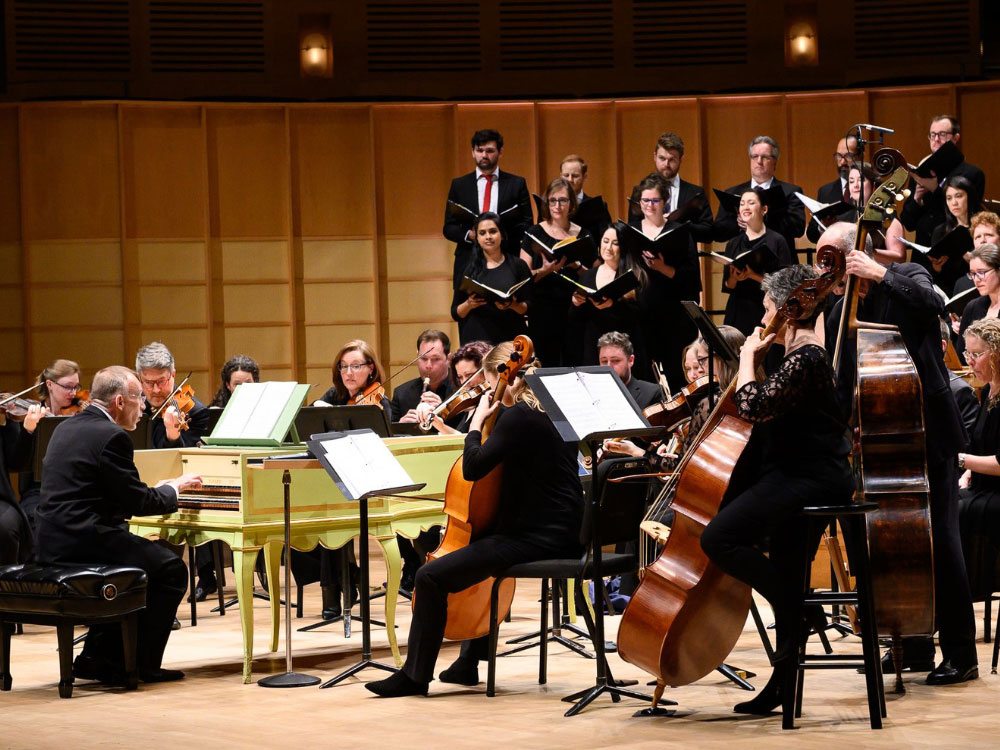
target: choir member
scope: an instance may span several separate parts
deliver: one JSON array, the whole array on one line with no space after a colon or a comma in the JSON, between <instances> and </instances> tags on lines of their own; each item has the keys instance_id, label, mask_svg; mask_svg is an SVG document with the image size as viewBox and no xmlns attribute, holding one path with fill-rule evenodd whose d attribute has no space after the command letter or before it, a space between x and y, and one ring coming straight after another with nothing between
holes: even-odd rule
<instances>
[{"instance_id":1,"label":"choir member","mask_svg":"<svg viewBox=\"0 0 1000 750\"><path fill-rule=\"evenodd\" d=\"M587 230L574 223L571 218L577 207L577 196L567 181L560 177L551 180L542 197L540 222L527 229L521 243L520 258L529 266L533 277L531 303L528 309L528 324L536 355L545 367L574 365L568 339L568 313L572 293L570 285L553 275L559 272L577 278L581 264L585 269L594 263L594 239ZM578 261L567 265L566 256L554 261L547 260L538 243L552 249L559 241L576 237L588 250Z\"/></svg>"},{"instance_id":2,"label":"choir member","mask_svg":"<svg viewBox=\"0 0 1000 750\"><path fill-rule=\"evenodd\" d=\"M588 167L582 156L575 154L570 154L563 159L560 165L560 176L569 183L571 189L576 196L577 202L577 213L573 220L595 237L599 236L604 227L611 223L611 217L606 203L601 196L587 195L584 191L584 184L588 175Z\"/></svg>"},{"instance_id":3,"label":"choir member","mask_svg":"<svg viewBox=\"0 0 1000 750\"><path fill-rule=\"evenodd\" d=\"M448 358L450 351L450 339L444 332L434 329L427 329L420 333L417 340L417 360L418 376L395 387L391 401L393 421L411 423L419 421L416 409L419 404L426 404L433 408L439 405L453 390L449 377Z\"/></svg>"},{"instance_id":4,"label":"choir member","mask_svg":"<svg viewBox=\"0 0 1000 750\"><path fill-rule=\"evenodd\" d=\"M722 283L722 292L728 296L723 324L733 326L748 335L759 324L764 312L763 302L764 294L760 286L765 273L770 273L790 264L792 259L785 239L777 232L764 226L768 208L761 194L753 190L745 190L740 198L739 215L744 227L739 235L727 243L725 253L733 261L747 253L751 253L739 268L736 263L725 266Z\"/></svg>"},{"instance_id":5,"label":"choir member","mask_svg":"<svg viewBox=\"0 0 1000 750\"><path fill-rule=\"evenodd\" d=\"M480 340L495 344L527 332L525 316L529 306L517 296L511 301L489 301L478 295L471 295L456 286L454 291L451 309L451 316L459 325L461 343ZM532 276L528 266L518 256L505 253L502 246L503 232L499 217L495 213L487 212L478 217L473 227L476 245L462 274L495 290L507 291L517 283Z\"/></svg>"},{"instance_id":6,"label":"choir member","mask_svg":"<svg viewBox=\"0 0 1000 750\"><path fill-rule=\"evenodd\" d=\"M839 139L833 155L834 163L838 172L838 178L823 185L817 190L817 200L822 203L830 204L842 201L849 204L851 197L851 192L849 184L849 171L856 161L861 161L861 156L857 151L857 139L854 135ZM807 223L806 236L811 243L816 243L823 229L818 222L812 220ZM866 195L872 194L866 190Z\"/></svg>"},{"instance_id":7,"label":"choir member","mask_svg":"<svg viewBox=\"0 0 1000 750\"><path fill-rule=\"evenodd\" d=\"M225 363L220 373L221 383L212 401L208 408L225 408L237 386L244 383L255 383L260 382L260 374L258 365L253 359L245 355L236 355Z\"/></svg>"},{"instance_id":8,"label":"choir member","mask_svg":"<svg viewBox=\"0 0 1000 750\"><path fill-rule=\"evenodd\" d=\"M979 319L1000 317L1000 249L996 243L977 246L971 253L969 263L969 276L973 282L980 296L968 303L964 308L958 328L958 333L963 342L963 346L957 348L960 355L964 353L964 341L965 333L971 324Z\"/></svg>"},{"instance_id":9,"label":"choir member","mask_svg":"<svg viewBox=\"0 0 1000 750\"><path fill-rule=\"evenodd\" d=\"M695 242L712 243L713 223L712 211L704 188L681 179L679 174L685 151L684 142L678 134L671 132L664 132L658 137L654 153L654 170L661 175L667 184L667 196L662 207L664 213L668 215L701 195L703 202L699 210L689 218L689 230Z\"/></svg>"},{"instance_id":10,"label":"choir member","mask_svg":"<svg viewBox=\"0 0 1000 750\"><path fill-rule=\"evenodd\" d=\"M930 246L935 245L958 226L969 228L971 216L980 210L980 199L970 181L961 175L949 179L944 189L945 209L945 220L932 231ZM915 251L912 256L912 260L930 270L934 283L951 296L954 292L956 282L968 272L969 268L967 260L963 258L950 258L946 254L937 259Z\"/></svg>"},{"instance_id":11,"label":"choir member","mask_svg":"<svg viewBox=\"0 0 1000 750\"><path fill-rule=\"evenodd\" d=\"M448 596L484 580L515 563L576 556L580 551L579 532L583 500L577 462L577 446L564 442L522 378L505 391L503 409L488 440L483 441L481 430L486 419L502 406L484 397L475 411L465 443L463 469L466 480L477 481L502 464L500 517L494 531L474 540L466 546L425 564L417 574L406 660L402 670L383 680L366 684L367 689L384 698L427 694L444 636L448 610ZM442 682L470 685L478 684L478 660L487 657L488 636L463 643L460 658L438 676ZM509 359L514 347L506 341L489 352L483 363L487 381L495 388L499 378L498 368Z\"/></svg>"},{"instance_id":12,"label":"choir member","mask_svg":"<svg viewBox=\"0 0 1000 750\"><path fill-rule=\"evenodd\" d=\"M447 199L463 207L465 211L447 205L443 230L444 237L456 244L453 272L453 283L457 287L473 253L475 242L475 232L471 227L473 216L489 212L502 217L502 233L504 237L504 252L515 255L523 232L532 222L530 197L524 177L501 171L498 164L503 152L504 142L502 135L492 128L475 131L471 139L472 155L476 170L452 181Z\"/></svg>"},{"instance_id":13,"label":"choir member","mask_svg":"<svg viewBox=\"0 0 1000 750\"><path fill-rule=\"evenodd\" d=\"M169 349L160 342L152 342L137 351L135 367L145 396L145 414L151 418L164 404L175 389L176 368L174 358ZM193 398L194 404L186 416L187 428L182 430L181 413L172 405L162 410L157 418L152 420L150 446L155 449L197 446L203 436L209 432L209 413L207 408L198 398Z\"/></svg>"}]
</instances>

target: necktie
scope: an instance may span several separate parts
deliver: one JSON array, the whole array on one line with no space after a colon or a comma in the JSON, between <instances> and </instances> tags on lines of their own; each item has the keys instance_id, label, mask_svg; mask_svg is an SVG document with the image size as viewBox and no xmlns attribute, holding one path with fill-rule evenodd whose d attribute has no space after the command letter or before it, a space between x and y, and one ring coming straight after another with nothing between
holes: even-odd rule
<instances>
[{"instance_id":1,"label":"necktie","mask_svg":"<svg viewBox=\"0 0 1000 750\"><path fill-rule=\"evenodd\" d=\"M487 181L484 190L482 212L490 211L491 207L491 196L493 175L489 174L485 174L481 176Z\"/></svg>"},{"instance_id":2,"label":"necktie","mask_svg":"<svg viewBox=\"0 0 1000 750\"><path fill-rule=\"evenodd\" d=\"M850 194L849 187L845 185L843 193L843 201L846 203L850 203Z\"/></svg>"},{"instance_id":3,"label":"necktie","mask_svg":"<svg viewBox=\"0 0 1000 750\"><path fill-rule=\"evenodd\" d=\"M666 183L666 188L664 198L664 204L663 211L665 215L671 213L671 187L672 187L670 183Z\"/></svg>"}]
</instances>

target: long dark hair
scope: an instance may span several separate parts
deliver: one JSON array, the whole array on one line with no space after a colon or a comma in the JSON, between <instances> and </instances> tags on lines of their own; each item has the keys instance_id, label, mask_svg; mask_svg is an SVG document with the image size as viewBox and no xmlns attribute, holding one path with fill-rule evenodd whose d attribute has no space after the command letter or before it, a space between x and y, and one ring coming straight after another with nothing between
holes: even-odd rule
<instances>
[{"instance_id":1,"label":"long dark hair","mask_svg":"<svg viewBox=\"0 0 1000 750\"><path fill-rule=\"evenodd\" d=\"M981 197L975 187L968 178L961 175L957 175L947 180L944 187L945 195L948 188L953 188L965 192L967 197L967 221L971 221L972 216L981 210ZM958 220L947 207L947 203L945 200L945 205L946 225L950 231L957 226Z\"/></svg>"},{"instance_id":2,"label":"long dark hair","mask_svg":"<svg viewBox=\"0 0 1000 750\"><path fill-rule=\"evenodd\" d=\"M484 221L493 221L501 233L501 242L505 239L505 235L500 217L496 212L487 211L479 215L472 226L474 248L464 274L471 279L479 279L486 270L486 260L485 255L478 243L478 227ZM508 254L504 252L505 257Z\"/></svg>"},{"instance_id":3,"label":"long dark hair","mask_svg":"<svg viewBox=\"0 0 1000 750\"><path fill-rule=\"evenodd\" d=\"M636 261L626 247L627 237L627 232L631 231L627 225L620 221L616 221L601 230L598 242L598 252L600 256L600 244L603 240L603 236L609 229L614 231L619 245L619 261L616 278L622 275L629 270L632 270L639 282L641 288L645 288L648 278L642 264Z\"/></svg>"},{"instance_id":4,"label":"long dark hair","mask_svg":"<svg viewBox=\"0 0 1000 750\"><path fill-rule=\"evenodd\" d=\"M216 407L225 407L230 399L232 394L228 387L231 375L235 372L246 372L250 373L255 383L260 381L259 367L253 359L245 355L238 354L234 356L225 363L221 371L221 384L209 406Z\"/></svg>"}]
</instances>

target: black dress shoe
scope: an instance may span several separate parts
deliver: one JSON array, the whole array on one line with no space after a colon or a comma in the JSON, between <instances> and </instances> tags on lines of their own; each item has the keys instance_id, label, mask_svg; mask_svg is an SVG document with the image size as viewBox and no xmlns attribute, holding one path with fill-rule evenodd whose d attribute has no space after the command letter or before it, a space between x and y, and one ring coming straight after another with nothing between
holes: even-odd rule
<instances>
[{"instance_id":1,"label":"black dress shoe","mask_svg":"<svg viewBox=\"0 0 1000 750\"><path fill-rule=\"evenodd\" d=\"M171 626L171 630L175 631L181 629L181 624L179 620L175 617Z\"/></svg>"},{"instance_id":2,"label":"black dress shoe","mask_svg":"<svg viewBox=\"0 0 1000 750\"><path fill-rule=\"evenodd\" d=\"M476 660L459 657L453 664L439 674L438 678L441 682L469 686L475 686L479 684L478 661Z\"/></svg>"},{"instance_id":3,"label":"black dress shoe","mask_svg":"<svg viewBox=\"0 0 1000 750\"><path fill-rule=\"evenodd\" d=\"M942 664L932 670L928 675L925 682L930 685L943 685L956 684L979 678L978 665L973 665L965 667L957 666L953 665L950 660L944 660Z\"/></svg>"},{"instance_id":4,"label":"black dress shoe","mask_svg":"<svg viewBox=\"0 0 1000 750\"><path fill-rule=\"evenodd\" d=\"M903 662L902 671L907 672L931 672L934 668L933 656L927 659L912 659L904 657ZM887 651L883 656L881 660L881 668L883 674L895 674L895 669L891 651Z\"/></svg>"},{"instance_id":5,"label":"black dress shoe","mask_svg":"<svg viewBox=\"0 0 1000 750\"><path fill-rule=\"evenodd\" d=\"M411 680L404 672L400 671L383 680L366 683L365 688L382 698L401 697L419 695L426 696L428 691L428 683L419 683Z\"/></svg>"},{"instance_id":6,"label":"black dress shoe","mask_svg":"<svg viewBox=\"0 0 1000 750\"><path fill-rule=\"evenodd\" d=\"M183 679L185 675L182 671L162 668L158 668L139 671L139 678L146 683L154 683L175 681Z\"/></svg>"},{"instance_id":7,"label":"black dress shoe","mask_svg":"<svg viewBox=\"0 0 1000 750\"><path fill-rule=\"evenodd\" d=\"M217 581L213 579L198 582L195 591L195 601L205 601L208 596L217 592L218 590ZM187 601L190 602L192 601L191 597L189 596Z\"/></svg>"},{"instance_id":8,"label":"black dress shoe","mask_svg":"<svg viewBox=\"0 0 1000 750\"><path fill-rule=\"evenodd\" d=\"M105 661L97 659L81 654L74 660L72 672L74 679L93 680L109 685L124 685L124 669Z\"/></svg>"}]
</instances>

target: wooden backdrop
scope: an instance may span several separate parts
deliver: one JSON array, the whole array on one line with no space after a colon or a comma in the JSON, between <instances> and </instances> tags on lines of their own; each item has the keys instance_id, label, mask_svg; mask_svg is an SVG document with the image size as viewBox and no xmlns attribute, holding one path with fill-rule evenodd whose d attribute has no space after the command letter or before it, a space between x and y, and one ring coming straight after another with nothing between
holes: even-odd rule
<instances>
[{"instance_id":1,"label":"wooden backdrop","mask_svg":"<svg viewBox=\"0 0 1000 750\"><path fill-rule=\"evenodd\" d=\"M724 188L749 178L746 145L755 134L771 134L782 146L776 174L811 193L836 175L831 153L846 128L860 120L898 129L889 141L915 162L927 152L926 129L933 114L956 112L963 124L962 145L970 161L1000 180L1000 145L991 132L1000 112L1000 82L774 95L551 102L348 104L104 102L23 103L0 106L0 352L0 389L24 388L54 357L77 359L87 383L95 370L111 363L131 364L140 345L162 339L176 355L179 372L194 371L194 386L208 399L224 360L239 352L256 358L266 379L295 379L316 384L315 396L330 385L332 357L345 340L359 336L373 342L390 369L412 358L418 331L431 326L458 334L449 316L452 246L440 235L449 180L472 169L468 137L478 128L495 127L506 137L501 168L523 175L535 192L556 174L563 155L583 153L590 167L587 191L602 194L620 216L631 185L651 170L655 137L664 130L676 130L687 143L682 175L693 183ZM718 275L707 269L707 307L722 307Z\"/></svg>"}]
</instances>

